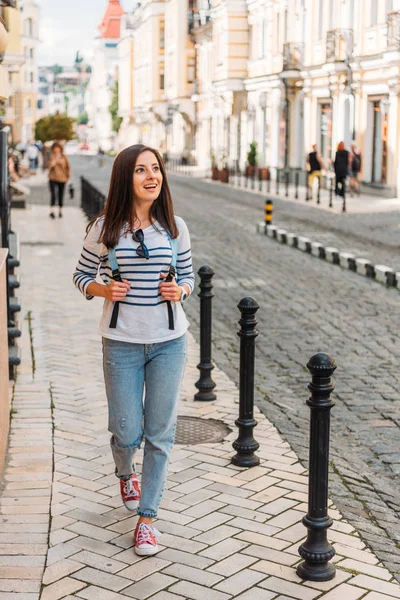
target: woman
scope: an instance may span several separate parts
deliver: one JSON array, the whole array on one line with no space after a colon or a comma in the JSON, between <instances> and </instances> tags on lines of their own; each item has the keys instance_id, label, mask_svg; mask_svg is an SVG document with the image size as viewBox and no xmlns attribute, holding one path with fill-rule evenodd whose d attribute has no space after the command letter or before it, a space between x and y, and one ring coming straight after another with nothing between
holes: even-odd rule
<instances>
[{"instance_id":1,"label":"woman","mask_svg":"<svg viewBox=\"0 0 400 600\"><path fill-rule=\"evenodd\" d=\"M344 142L339 142L337 149L334 162L335 178L335 196L341 195L343 198L345 193L346 179L348 173L349 163L349 152L345 148Z\"/></svg>"},{"instance_id":2,"label":"woman","mask_svg":"<svg viewBox=\"0 0 400 600\"><path fill-rule=\"evenodd\" d=\"M154 555L157 551L157 531L152 524L162 498L167 472L169 455L174 441L180 385L186 360L186 332L188 325L181 303L192 293L194 284L189 233L184 221L174 215L173 205L163 162L158 151L143 145L134 145L122 151L114 162L109 193L103 213L89 225L81 256L74 275L74 283L88 299L98 296L105 298L100 328L103 340L103 365L109 412L109 429L111 433L111 447L123 502L128 510L137 510L139 518L134 534L135 552L140 555ZM133 459L144 435L145 441L140 493ZM176 279L168 277L176 248ZM103 284L94 281L99 270ZM117 263L112 269L114 249ZM119 306L119 313L115 314L115 306Z\"/></svg>"},{"instance_id":3,"label":"woman","mask_svg":"<svg viewBox=\"0 0 400 600\"><path fill-rule=\"evenodd\" d=\"M55 219L54 208L58 201L59 211L59 217L62 217L63 198L64 196L65 186L70 177L70 165L67 157L64 155L62 145L56 142L52 145L50 158L49 161L49 181L51 196L51 205L50 218Z\"/></svg>"}]
</instances>

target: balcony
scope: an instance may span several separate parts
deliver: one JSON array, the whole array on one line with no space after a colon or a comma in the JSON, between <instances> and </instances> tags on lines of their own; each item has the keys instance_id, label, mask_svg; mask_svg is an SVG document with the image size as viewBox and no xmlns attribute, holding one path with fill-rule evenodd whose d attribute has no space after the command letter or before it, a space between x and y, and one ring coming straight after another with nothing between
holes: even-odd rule
<instances>
[{"instance_id":1,"label":"balcony","mask_svg":"<svg viewBox=\"0 0 400 600\"><path fill-rule=\"evenodd\" d=\"M387 14L387 50L399 52L400 50L400 11L394 11Z\"/></svg>"},{"instance_id":2,"label":"balcony","mask_svg":"<svg viewBox=\"0 0 400 600\"><path fill-rule=\"evenodd\" d=\"M353 54L353 29L335 29L333 30L327 31L326 44L326 62L330 63L337 62L346 62Z\"/></svg>"},{"instance_id":3,"label":"balcony","mask_svg":"<svg viewBox=\"0 0 400 600\"><path fill-rule=\"evenodd\" d=\"M208 26L211 21L211 16L209 7L206 9L201 9L196 11L192 10L188 10L188 34L194 33L194 31L199 30Z\"/></svg>"},{"instance_id":4,"label":"balcony","mask_svg":"<svg viewBox=\"0 0 400 600\"><path fill-rule=\"evenodd\" d=\"M295 42L287 42L283 44L283 71L288 71L301 70L303 66L304 48L304 44Z\"/></svg>"}]
</instances>

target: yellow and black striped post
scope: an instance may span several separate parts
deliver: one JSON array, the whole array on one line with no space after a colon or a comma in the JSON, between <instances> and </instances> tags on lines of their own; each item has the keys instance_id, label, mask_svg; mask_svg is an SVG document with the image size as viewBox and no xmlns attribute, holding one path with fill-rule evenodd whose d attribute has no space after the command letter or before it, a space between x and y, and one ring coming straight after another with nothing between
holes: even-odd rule
<instances>
[{"instance_id":1,"label":"yellow and black striped post","mask_svg":"<svg viewBox=\"0 0 400 600\"><path fill-rule=\"evenodd\" d=\"M269 199L268 198L265 202L265 233L267 233L267 227L268 225L272 225L273 209L273 201Z\"/></svg>"}]
</instances>

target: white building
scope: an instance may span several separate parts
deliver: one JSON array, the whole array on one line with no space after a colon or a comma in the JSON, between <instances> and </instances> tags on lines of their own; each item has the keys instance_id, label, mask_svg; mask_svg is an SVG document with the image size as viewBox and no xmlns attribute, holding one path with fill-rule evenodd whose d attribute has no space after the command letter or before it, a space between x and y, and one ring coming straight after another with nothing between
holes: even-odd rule
<instances>
[{"instance_id":1,"label":"white building","mask_svg":"<svg viewBox=\"0 0 400 600\"><path fill-rule=\"evenodd\" d=\"M109 109L112 99L112 91L118 76L118 64L119 58L118 45L120 38L121 18L123 14L123 10L120 4L120 0L109 0L104 18L99 28L101 35L95 40L93 69L85 100L86 100L90 121L99 147L106 151L112 148L115 135L112 129L112 121Z\"/></svg>"}]
</instances>

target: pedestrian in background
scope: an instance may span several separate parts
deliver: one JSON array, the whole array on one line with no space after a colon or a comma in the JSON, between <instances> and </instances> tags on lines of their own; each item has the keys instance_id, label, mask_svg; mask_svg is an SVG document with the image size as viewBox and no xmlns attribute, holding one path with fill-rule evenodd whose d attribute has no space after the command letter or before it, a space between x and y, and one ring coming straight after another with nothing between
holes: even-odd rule
<instances>
[{"instance_id":1,"label":"pedestrian in background","mask_svg":"<svg viewBox=\"0 0 400 600\"><path fill-rule=\"evenodd\" d=\"M70 177L70 164L67 157L64 155L63 148L59 143L55 142L52 146L49 162L49 182L51 197L51 203L50 218L55 219L54 208L58 203L59 211L59 217L62 217L63 200L64 196L65 186Z\"/></svg>"},{"instance_id":2,"label":"pedestrian in background","mask_svg":"<svg viewBox=\"0 0 400 600\"><path fill-rule=\"evenodd\" d=\"M33 174L35 174L39 164L39 158L40 152L38 148L34 143L35 142L31 141L28 146L27 149L27 155L29 163L29 171Z\"/></svg>"},{"instance_id":3,"label":"pedestrian in background","mask_svg":"<svg viewBox=\"0 0 400 600\"><path fill-rule=\"evenodd\" d=\"M126 148L118 155L113 167L109 192L104 212L89 225L81 256L74 275L75 284L88 300L96 296L105 298L100 328L103 346L103 366L109 414L108 428L111 433L111 447L123 503L128 510L136 510L139 517L133 537L135 552L139 555L153 555L158 551L157 540L159 533L152 524L157 515L166 481L169 457L174 441L179 396L186 360L186 332L188 324L182 305L193 289L194 283L189 232L184 221L175 215L164 164L158 151L140 144ZM145 440L140 492L134 461L136 451L140 446L144 436ZM99 272L103 284L94 281ZM172 267L176 261L176 278ZM115 313L115 302L120 311Z\"/></svg>"},{"instance_id":4,"label":"pedestrian in background","mask_svg":"<svg viewBox=\"0 0 400 600\"><path fill-rule=\"evenodd\" d=\"M360 187L358 178L361 170L362 164L361 152L357 148L356 144L352 144L351 147L350 161L349 176L350 177L349 184L350 195L352 196L355 194L360 195Z\"/></svg>"},{"instance_id":5,"label":"pedestrian in background","mask_svg":"<svg viewBox=\"0 0 400 600\"><path fill-rule=\"evenodd\" d=\"M312 199L312 190L314 181L317 177L319 187L321 187L322 169L324 167L323 163L322 158L318 152L317 145L313 144L312 151L308 154L307 161L308 178L307 185L308 185L310 198Z\"/></svg>"},{"instance_id":6,"label":"pedestrian in background","mask_svg":"<svg viewBox=\"0 0 400 600\"><path fill-rule=\"evenodd\" d=\"M339 142L337 149L334 162L335 178L335 195L344 197L345 191L346 182L346 178L348 174L349 164L349 152L345 148L344 142Z\"/></svg>"}]
</instances>

